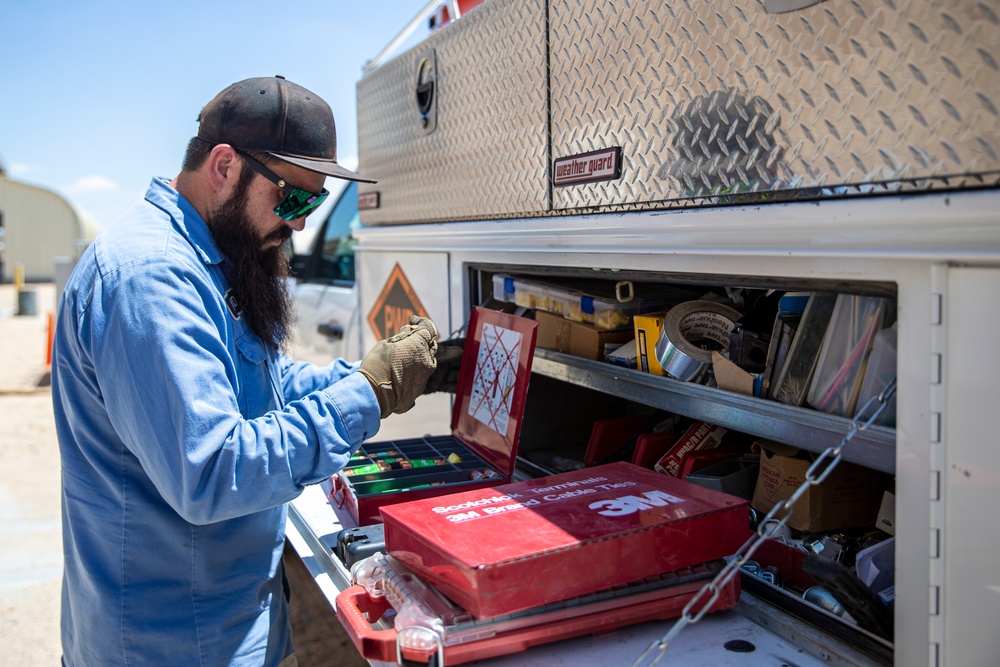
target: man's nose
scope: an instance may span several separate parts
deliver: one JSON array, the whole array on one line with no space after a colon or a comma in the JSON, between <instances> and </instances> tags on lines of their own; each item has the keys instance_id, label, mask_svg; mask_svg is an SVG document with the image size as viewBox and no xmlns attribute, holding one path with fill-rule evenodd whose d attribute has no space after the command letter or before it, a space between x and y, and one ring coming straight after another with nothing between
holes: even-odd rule
<instances>
[{"instance_id":1,"label":"man's nose","mask_svg":"<svg viewBox=\"0 0 1000 667\"><path fill-rule=\"evenodd\" d=\"M286 223L292 230L297 231L303 231L305 224L306 216L302 216L286 222Z\"/></svg>"}]
</instances>

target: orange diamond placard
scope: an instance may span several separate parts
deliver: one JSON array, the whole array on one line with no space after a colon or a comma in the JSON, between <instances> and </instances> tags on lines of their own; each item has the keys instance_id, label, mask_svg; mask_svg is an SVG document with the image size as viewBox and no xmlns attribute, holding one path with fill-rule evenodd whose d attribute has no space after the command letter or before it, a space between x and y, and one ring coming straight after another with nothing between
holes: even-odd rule
<instances>
[{"instance_id":1,"label":"orange diamond placard","mask_svg":"<svg viewBox=\"0 0 1000 667\"><path fill-rule=\"evenodd\" d=\"M398 332L400 328L408 323L411 316L429 317L398 263L396 263L374 305L367 318L368 322L376 336L377 340L383 340Z\"/></svg>"}]
</instances>

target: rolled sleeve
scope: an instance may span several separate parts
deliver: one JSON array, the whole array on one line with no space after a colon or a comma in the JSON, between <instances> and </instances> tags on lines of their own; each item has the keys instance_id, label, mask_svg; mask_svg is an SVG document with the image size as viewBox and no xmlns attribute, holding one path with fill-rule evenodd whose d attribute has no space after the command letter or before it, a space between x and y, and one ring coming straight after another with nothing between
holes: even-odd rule
<instances>
[{"instance_id":1,"label":"rolled sleeve","mask_svg":"<svg viewBox=\"0 0 1000 667\"><path fill-rule=\"evenodd\" d=\"M298 399L311 392L323 389L350 375L360 367L360 362L351 363L342 359L338 359L325 366L319 366L306 362L296 361L282 354L280 361L280 370L282 381L282 392L286 402Z\"/></svg>"}]
</instances>

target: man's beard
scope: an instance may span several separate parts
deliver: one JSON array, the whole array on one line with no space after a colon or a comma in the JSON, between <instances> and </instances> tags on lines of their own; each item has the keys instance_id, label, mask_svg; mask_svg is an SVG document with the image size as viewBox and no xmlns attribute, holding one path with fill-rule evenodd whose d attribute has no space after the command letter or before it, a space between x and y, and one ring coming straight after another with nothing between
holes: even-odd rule
<instances>
[{"instance_id":1,"label":"man's beard","mask_svg":"<svg viewBox=\"0 0 1000 667\"><path fill-rule=\"evenodd\" d=\"M291 322L292 304L285 280L289 274L288 260L282 245L262 249L263 243L279 238L285 241L293 231L285 225L265 239L260 239L250 223L246 213L249 179L244 182L242 178L232 196L210 215L208 222L218 248L229 261L227 275L232 295L243 319L249 327L264 343L280 349Z\"/></svg>"}]
</instances>

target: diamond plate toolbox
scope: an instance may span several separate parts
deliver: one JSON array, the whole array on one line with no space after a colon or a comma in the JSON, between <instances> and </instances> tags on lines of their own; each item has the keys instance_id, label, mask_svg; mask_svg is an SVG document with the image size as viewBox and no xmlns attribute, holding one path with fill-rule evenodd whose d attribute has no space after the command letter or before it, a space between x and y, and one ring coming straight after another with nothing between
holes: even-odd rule
<instances>
[{"instance_id":1,"label":"diamond plate toolbox","mask_svg":"<svg viewBox=\"0 0 1000 667\"><path fill-rule=\"evenodd\" d=\"M491 0L404 54L366 75L358 85L360 171L380 180L377 185L362 185L362 222L373 224L523 217L602 211L621 211L1000 186L1000 4L993 0L838 0L787 2L780 0L686 0L664 3L635 0ZM807 5L800 9L778 13L776 6Z\"/></svg>"},{"instance_id":2,"label":"diamond plate toolbox","mask_svg":"<svg viewBox=\"0 0 1000 667\"><path fill-rule=\"evenodd\" d=\"M544 0L491 0L437 33L416 47L366 75L357 85L359 171L379 181L376 185L360 184L360 202L377 202L377 208L359 207L364 224L379 224L513 216L543 212L549 210L548 172L546 34Z\"/></svg>"},{"instance_id":3,"label":"diamond plate toolbox","mask_svg":"<svg viewBox=\"0 0 1000 667\"><path fill-rule=\"evenodd\" d=\"M550 5L552 155L554 159L619 146L623 149L620 179L554 188L555 210L650 203L672 206L799 197L836 197L860 193L997 185L1000 180L1000 24L998 3L972 0L921 1L881 0L827 1L786 13L768 13L773 1L684 0L677 2L554 0Z\"/></svg>"}]
</instances>

